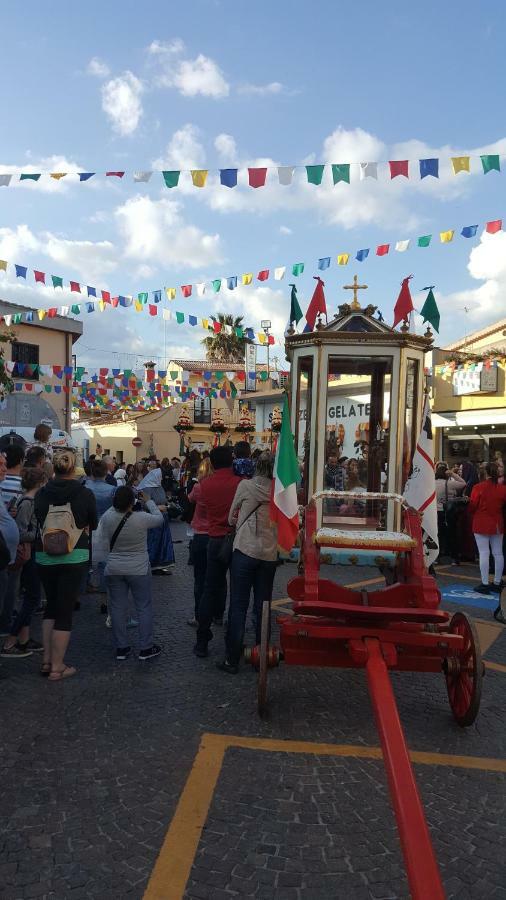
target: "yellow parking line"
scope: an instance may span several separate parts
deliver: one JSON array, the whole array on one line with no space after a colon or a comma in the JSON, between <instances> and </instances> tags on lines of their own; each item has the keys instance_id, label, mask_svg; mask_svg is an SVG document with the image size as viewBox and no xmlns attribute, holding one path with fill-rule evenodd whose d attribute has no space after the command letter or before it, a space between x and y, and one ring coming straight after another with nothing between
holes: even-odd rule
<instances>
[{"instance_id":1,"label":"yellow parking line","mask_svg":"<svg viewBox=\"0 0 506 900\"><path fill-rule=\"evenodd\" d=\"M144 900L182 900L185 889L215 789L226 750L235 747L271 752L297 753L382 760L381 748L356 745L339 745L288 740L269 739L205 733L202 738L199 749L163 844L145 893ZM410 755L412 762L424 765L437 765L493 772L506 773L506 760L416 751L411 751Z\"/></svg>"}]
</instances>

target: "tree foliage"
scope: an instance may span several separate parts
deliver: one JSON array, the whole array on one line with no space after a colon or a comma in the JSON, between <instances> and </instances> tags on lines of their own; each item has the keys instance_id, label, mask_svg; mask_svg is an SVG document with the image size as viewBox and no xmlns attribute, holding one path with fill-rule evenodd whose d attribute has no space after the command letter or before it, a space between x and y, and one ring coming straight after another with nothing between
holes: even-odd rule
<instances>
[{"instance_id":1,"label":"tree foliage","mask_svg":"<svg viewBox=\"0 0 506 900\"><path fill-rule=\"evenodd\" d=\"M245 349L245 345L252 342L244 336L240 337L236 334L235 329L245 329L243 322L243 316L234 316L230 314L217 313L219 315L210 317L212 322L217 322L223 326L229 326L233 329L232 333L228 333L223 329L218 333L213 333L202 340L202 344L206 347L206 360L211 363L231 362L240 363L244 362Z\"/></svg>"}]
</instances>

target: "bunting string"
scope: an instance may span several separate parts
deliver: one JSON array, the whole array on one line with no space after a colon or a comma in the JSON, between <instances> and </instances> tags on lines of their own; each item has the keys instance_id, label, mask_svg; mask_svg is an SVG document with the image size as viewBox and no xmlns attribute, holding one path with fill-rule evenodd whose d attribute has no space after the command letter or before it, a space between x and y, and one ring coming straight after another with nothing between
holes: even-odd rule
<instances>
[{"instance_id":1,"label":"bunting string","mask_svg":"<svg viewBox=\"0 0 506 900\"><path fill-rule=\"evenodd\" d=\"M349 184L356 181L377 180L380 175L391 181L397 177L422 180L427 177L440 178L441 164L446 165L454 176L476 172L485 175L495 171L501 173L501 163L506 157L496 154L454 156L443 159L436 157L413 160L397 160L366 162L346 162L321 164L213 169L200 169L184 168L177 170L137 170L130 172L119 170L75 172L31 172L21 170L16 172L0 172L0 187L7 187L26 182L36 183L42 179L50 179L59 184L65 178L78 183L85 183L96 177L102 177L122 180L126 177L136 183L148 183L156 175L168 189L177 188L186 182L197 189L202 189L209 185L209 177L219 185L231 189L243 184L255 189L264 187L268 182L288 186L292 184L296 173L300 173L308 184L319 186L323 184Z\"/></svg>"},{"instance_id":2,"label":"bunting string","mask_svg":"<svg viewBox=\"0 0 506 900\"><path fill-rule=\"evenodd\" d=\"M223 330L230 333L234 330L238 337L256 338L261 345L280 343L274 336L260 332L255 335L252 329L233 328L212 320L212 316L200 317L192 313L167 308L162 301L175 301L178 294L178 288L174 286L139 292L135 295L112 295L110 291L102 290L75 280L64 281L62 276L49 274L39 269L30 269L26 266L0 259L0 274L12 270L16 277L28 281L28 272L33 273L34 283L45 286L51 283L54 289L67 289L76 294L75 302L44 308L30 309L23 313L6 314L0 318L8 326L57 316L79 316L85 313L105 312L106 308L133 308L138 314L147 311L150 317L161 316L163 320L193 327L200 325L204 330L219 333ZM333 263L343 267L354 261L363 262L374 257L384 257L393 252L405 252L411 248L425 249L436 244L451 244L457 233L466 240L477 236L480 225L464 225L460 230L447 229L435 234L425 234L413 239L403 239L360 249L355 252L340 252L335 257L323 256L316 261L316 267L320 272L329 269ZM306 262L297 262L288 267L262 268L255 276L253 272L213 279L205 282L183 284L178 287L182 298L215 296L223 289L232 293L239 285L250 286L257 282L263 283L272 280L279 282L283 280L287 271L294 277L299 277L305 272ZM489 220L482 226L484 234L494 235L502 232L502 219Z\"/></svg>"}]
</instances>

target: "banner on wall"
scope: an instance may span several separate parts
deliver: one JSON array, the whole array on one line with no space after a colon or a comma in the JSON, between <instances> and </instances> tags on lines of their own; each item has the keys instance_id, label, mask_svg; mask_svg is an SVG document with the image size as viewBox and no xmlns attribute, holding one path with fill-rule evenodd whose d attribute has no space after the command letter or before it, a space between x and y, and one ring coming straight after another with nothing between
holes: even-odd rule
<instances>
[{"instance_id":1,"label":"banner on wall","mask_svg":"<svg viewBox=\"0 0 506 900\"><path fill-rule=\"evenodd\" d=\"M256 391L256 345L252 343L246 343L245 350L246 391Z\"/></svg>"}]
</instances>

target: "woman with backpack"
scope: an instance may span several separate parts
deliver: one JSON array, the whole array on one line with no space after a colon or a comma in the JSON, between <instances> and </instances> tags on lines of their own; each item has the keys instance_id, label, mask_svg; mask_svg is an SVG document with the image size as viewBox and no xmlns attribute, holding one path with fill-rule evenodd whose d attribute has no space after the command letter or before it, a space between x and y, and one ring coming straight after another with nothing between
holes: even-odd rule
<instances>
[{"instance_id":1,"label":"woman with backpack","mask_svg":"<svg viewBox=\"0 0 506 900\"><path fill-rule=\"evenodd\" d=\"M65 664L64 659L70 638L73 611L78 598L83 573L89 565L91 533L97 526L96 496L75 477L76 456L72 448L56 448L53 461L54 478L37 493L34 500L34 511L39 527L39 536L36 542L36 560L47 600L43 623L43 659L41 674L47 676L49 681L60 681L76 674L76 669Z\"/></svg>"},{"instance_id":2,"label":"woman with backpack","mask_svg":"<svg viewBox=\"0 0 506 900\"><path fill-rule=\"evenodd\" d=\"M21 605L14 615L13 622L0 654L4 658L22 658L43 650L43 645L30 637L30 625L33 613L40 603L40 582L35 557L35 542L37 531L37 522L34 511L34 499L37 492L48 480L43 468L22 468L21 476L22 496L17 502L16 513L16 522L19 532L19 546L24 549L14 566L18 576L18 588L21 592Z\"/></svg>"},{"instance_id":3,"label":"woman with backpack","mask_svg":"<svg viewBox=\"0 0 506 900\"><path fill-rule=\"evenodd\" d=\"M149 533L163 524L163 516L154 500L146 499L145 510L136 510L136 496L131 486L117 488L112 507L105 512L100 521L96 544L106 559L105 575L109 594L109 607L112 623L112 631L117 660L126 660L132 651L127 642L128 593L131 589L136 611L136 618L139 624L140 660L148 660L160 654L162 648L153 642L152 581L147 543Z\"/></svg>"}]
</instances>

